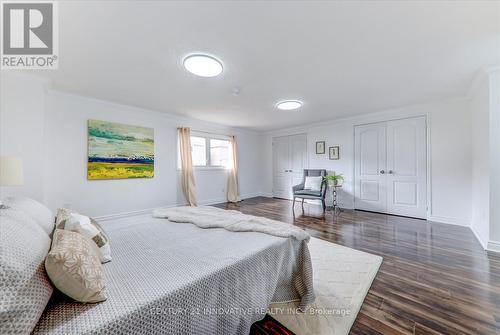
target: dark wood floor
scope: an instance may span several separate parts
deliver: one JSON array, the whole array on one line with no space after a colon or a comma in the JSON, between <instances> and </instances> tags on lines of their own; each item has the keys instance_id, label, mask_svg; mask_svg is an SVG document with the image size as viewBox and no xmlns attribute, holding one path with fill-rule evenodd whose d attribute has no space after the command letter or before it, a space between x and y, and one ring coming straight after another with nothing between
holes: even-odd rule
<instances>
[{"instance_id":1,"label":"dark wood floor","mask_svg":"<svg viewBox=\"0 0 500 335\"><path fill-rule=\"evenodd\" d=\"M216 206L223 208L237 209L245 213L292 223L306 229L312 236L363 251L382 256L384 259L350 334L500 334L500 255L485 252L468 228L420 220L358 211L346 210L338 218L327 212L324 216L319 206L306 204L304 214L298 203L295 208L295 218L291 209L291 202L287 200L263 198L251 198L237 204L221 204Z\"/></svg>"}]
</instances>

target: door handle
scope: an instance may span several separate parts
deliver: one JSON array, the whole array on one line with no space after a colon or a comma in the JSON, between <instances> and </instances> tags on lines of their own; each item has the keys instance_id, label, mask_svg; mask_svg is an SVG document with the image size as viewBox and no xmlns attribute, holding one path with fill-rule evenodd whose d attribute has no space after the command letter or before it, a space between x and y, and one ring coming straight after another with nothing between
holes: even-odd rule
<instances>
[{"instance_id":1,"label":"door handle","mask_svg":"<svg viewBox=\"0 0 500 335\"><path fill-rule=\"evenodd\" d=\"M385 174L385 170L381 170L380 173L381 174Z\"/></svg>"}]
</instances>

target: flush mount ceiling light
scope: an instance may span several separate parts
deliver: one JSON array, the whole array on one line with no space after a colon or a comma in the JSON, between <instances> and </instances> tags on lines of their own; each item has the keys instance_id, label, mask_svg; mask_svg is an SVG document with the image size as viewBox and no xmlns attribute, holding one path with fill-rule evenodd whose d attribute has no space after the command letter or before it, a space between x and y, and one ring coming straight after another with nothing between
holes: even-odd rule
<instances>
[{"instance_id":1,"label":"flush mount ceiling light","mask_svg":"<svg viewBox=\"0 0 500 335\"><path fill-rule=\"evenodd\" d=\"M300 108L303 104L304 103L298 100L285 100L277 103L276 106L279 110L286 110L284 111L294 110Z\"/></svg>"},{"instance_id":2,"label":"flush mount ceiling light","mask_svg":"<svg viewBox=\"0 0 500 335\"><path fill-rule=\"evenodd\" d=\"M215 57L204 54L193 54L184 58L183 64L186 70L198 76L205 77L214 77L222 73L223 69L222 63L217 59Z\"/></svg>"}]
</instances>

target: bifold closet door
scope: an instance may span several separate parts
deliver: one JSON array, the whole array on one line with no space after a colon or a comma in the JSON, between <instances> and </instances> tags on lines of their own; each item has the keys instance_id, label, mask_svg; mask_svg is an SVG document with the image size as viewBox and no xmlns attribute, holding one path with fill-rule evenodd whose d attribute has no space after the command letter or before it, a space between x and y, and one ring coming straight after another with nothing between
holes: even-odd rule
<instances>
[{"instance_id":1,"label":"bifold closet door","mask_svg":"<svg viewBox=\"0 0 500 335\"><path fill-rule=\"evenodd\" d=\"M426 161L426 122L425 117L411 118L370 124L355 127L355 208L384 213L422 218L426 217L427 172Z\"/></svg>"},{"instance_id":2,"label":"bifold closet door","mask_svg":"<svg viewBox=\"0 0 500 335\"><path fill-rule=\"evenodd\" d=\"M290 198L291 188L292 187L291 182L290 174L289 170L291 170L290 161L290 140L288 136L280 137L273 138L273 197L283 198L287 199Z\"/></svg>"},{"instance_id":3,"label":"bifold closet door","mask_svg":"<svg viewBox=\"0 0 500 335\"><path fill-rule=\"evenodd\" d=\"M387 161L386 150L386 122L359 126L355 126L355 208L365 210L379 212L386 212L387 207L386 186L386 165Z\"/></svg>"},{"instance_id":4,"label":"bifold closet door","mask_svg":"<svg viewBox=\"0 0 500 335\"><path fill-rule=\"evenodd\" d=\"M302 182L303 170L307 165L307 138L305 134L300 134L296 135L286 136L273 138L273 196L278 198L289 199L293 199L292 186Z\"/></svg>"},{"instance_id":5,"label":"bifold closet door","mask_svg":"<svg viewBox=\"0 0 500 335\"><path fill-rule=\"evenodd\" d=\"M391 214L401 215L422 218L426 218L427 169L426 165L426 121L424 117L415 118L392 121L387 122L387 172L386 176L387 180L387 212Z\"/></svg>"},{"instance_id":6,"label":"bifold closet door","mask_svg":"<svg viewBox=\"0 0 500 335\"><path fill-rule=\"evenodd\" d=\"M296 185L301 183L303 179L303 171L307 166L307 138L305 134L300 134L296 135L290 136L290 144L291 176L291 186ZM290 199L293 198L293 193L290 186Z\"/></svg>"}]
</instances>

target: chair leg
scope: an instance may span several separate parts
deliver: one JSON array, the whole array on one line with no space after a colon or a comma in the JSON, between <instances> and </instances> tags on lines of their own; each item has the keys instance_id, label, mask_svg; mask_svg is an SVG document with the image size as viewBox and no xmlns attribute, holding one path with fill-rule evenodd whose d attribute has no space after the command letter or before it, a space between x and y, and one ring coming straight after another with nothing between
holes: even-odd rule
<instances>
[{"instance_id":1,"label":"chair leg","mask_svg":"<svg viewBox=\"0 0 500 335\"><path fill-rule=\"evenodd\" d=\"M303 212L304 210L304 198L302 198L301 205Z\"/></svg>"},{"instance_id":2,"label":"chair leg","mask_svg":"<svg viewBox=\"0 0 500 335\"><path fill-rule=\"evenodd\" d=\"M326 210L326 206L325 199L322 199L322 202L323 212L327 211Z\"/></svg>"},{"instance_id":3,"label":"chair leg","mask_svg":"<svg viewBox=\"0 0 500 335\"><path fill-rule=\"evenodd\" d=\"M293 202L292 209L294 209L295 203L296 198L294 196L293 198Z\"/></svg>"}]
</instances>

